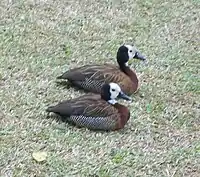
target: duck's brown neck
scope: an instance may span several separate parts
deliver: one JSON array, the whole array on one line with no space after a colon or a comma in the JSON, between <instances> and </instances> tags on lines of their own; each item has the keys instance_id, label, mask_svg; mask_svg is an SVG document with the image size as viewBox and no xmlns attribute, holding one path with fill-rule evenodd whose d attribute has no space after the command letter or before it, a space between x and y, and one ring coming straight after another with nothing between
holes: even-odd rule
<instances>
[{"instance_id":1,"label":"duck's brown neck","mask_svg":"<svg viewBox=\"0 0 200 177\"><path fill-rule=\"evenodd\" d=\"M124 63L124 65L120 65L120 68L122 72L123 72L128 76L129 76L133 83L138 83L138 79L135 72L133 70L132 71L128 65L127 67Z\"/></svg>"}]
</instances>

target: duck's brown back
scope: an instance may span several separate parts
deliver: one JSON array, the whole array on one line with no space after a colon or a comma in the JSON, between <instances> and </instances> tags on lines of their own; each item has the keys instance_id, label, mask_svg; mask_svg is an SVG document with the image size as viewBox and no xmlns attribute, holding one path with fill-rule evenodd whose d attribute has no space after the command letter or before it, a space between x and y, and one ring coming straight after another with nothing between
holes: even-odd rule
<instances>
[{"instance_id":1,"label":"duck's brown back","mask_svg":"<svg viewBox=\"0 0 200 177\"><path fill-rule=\"evenodd\" d=\"M103 130L115 130L119 123L120 118L121 118L119 113L117 109L113 106L100 98L100 95L92 94L88 94L78 98L64 101L55 106L50 107L46 110L49 112L53 112L59 115L67 121L71 122L81 127L86 127L90 129Z\"/></svg>"},{"instance_id":2,"label":"duck's brown back","mask_svg":"<svg viewBox=\"0 0 200 177\"><path fill-rule=\"evenodd\" d=\"M108 64L103 64L105 65L86 65L78 68L72 69L66 72L61 76L57 77L60 79L67 79L73 84L85 90L95 93L100 93L101 88L103 84L113 82L117 83L125 93L130 95L131 94L137 90L138 81L136 76L135 83L123 72L117 66Z\"/></svg>"}]
</instances>

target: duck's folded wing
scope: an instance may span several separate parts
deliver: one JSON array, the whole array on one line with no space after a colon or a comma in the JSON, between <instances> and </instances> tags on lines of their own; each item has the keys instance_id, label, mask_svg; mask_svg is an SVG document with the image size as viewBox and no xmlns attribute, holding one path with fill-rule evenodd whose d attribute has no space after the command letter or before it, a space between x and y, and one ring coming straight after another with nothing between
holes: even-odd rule
<instances>
[{"instance_id":1,"label":"duck's folded wing","mask_svg":"<svg viewBox=\"0 0 200 177\"><path fill-rule=\"evenodd\" d=\"M84 112L80 115L72 115L69 117L69 121L72 122L81 127L86 127L90 129L103 130L113 130L117 127L116 126L118 123L119 116L120 116L117 111L113 106L109 104L105 104L104 102L99 101L98 103L92 104L92 103L86 106L88 107L85 107Z\"/></svg>"},{"instance_id":2,"label":"duck's folded wing","mask_svg":"<svg viewBox=\"0 0 200 177\"><path fill-rule=\"evenodd\" d=\"M84 66L72 69L69 70L62 74L62 75L56 78L61 79L67 79L71 81L83 81L87 78L89 78L100 69L101 69L102 66L100 65L86 65Z\"/></svg>"},{"instance_id":3,"label":"duck's folded wing","mask_svg":"<svg viewBox=\"0 0 200 177\"><path fill-rule=\"evenodd\" d=\"M102 65L98 64L100 65L87 65L77 68L72 69L66 72L62 75L57 78L60 79L67 79L71 81L92 81L97 80L100 82L113 82L113 80L117 82L120 78L119 76L120 70L116 66L112 65Z\"/></svg>"},{"instance_id":4,"label":"duck's folded wing","mask_svg":"<svg viewBox=\"0 0 200 177\"><path fill-rule=\"evenodd\" d=\"M117 119L118 119L118 112L114 107L103 100L100 100L100 96L98 95L94 96L94 95L85 95L76 99L64 101L60 103L55 106L50 107L46 110L49 112L53 112L61 116L65 119L70 122L72 122L79 126L82 126L87 127L93 129L102 129L107 130L112 129L115 127Z\"/></svg>"},{"instance_id":5,"label":"duck's folded wing","mask_svg":"<svg viewBox=\"0 0 200 177\"><path fill-rule=\"evenodd\" d=\"M81 112L79 113L84 112L84 108L83 104L82 106L79 104L74 104L74 101L76 100L68 100L61 102L54 106L50 106L45 110L48 112L52 112L59 115L63 117L68 117L72 114L77 112L77 113L79 112Z\"/></svg>"},{"instance_id":6,"label":"duck's folded wing","mask_svg":"<svg viewBox=\"0 0 200 177\"><path fill-rule=\"evenodd\" d=\"M96 94L93 94L89 93L91 94L86 94L77 98L69 100L66 100L59 103L57 105L48 107L46 111L49 112L53 112L62 116L78 115L82 115L92 117L90 116L96 117L100 115L103 116L107 116L115 112L115 108L109 104L105 101L101 99L100 95Z\"/></svg>"}]
</instances>

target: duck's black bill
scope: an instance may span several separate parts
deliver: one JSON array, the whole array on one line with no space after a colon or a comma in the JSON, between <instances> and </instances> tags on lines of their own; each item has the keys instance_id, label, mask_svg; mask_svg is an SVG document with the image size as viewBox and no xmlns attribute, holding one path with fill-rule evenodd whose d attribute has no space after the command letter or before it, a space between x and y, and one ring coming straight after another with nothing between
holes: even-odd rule
<instances>
[{"instance_id":1,"label":"duck's black bill","mask_svg":"<svg viewBox=\"0 0 200 177\"><path fill-rule=\"evenodd\" d=\"M145 61L146 59L140 52L136 52L135 56L134 57L134 58L139 59Z\"/></svg>"},{"instance_id":2,"label":"duck's black bill","mask_svg":"<svg viewBox=\"0 0 200 177\"><path fill-rule=\"evenodd\" d=\"M132 101L131 97L130 97L121 91L118 96L118 98L120 98L128 101Z\"/></svg>"}]
</instances>

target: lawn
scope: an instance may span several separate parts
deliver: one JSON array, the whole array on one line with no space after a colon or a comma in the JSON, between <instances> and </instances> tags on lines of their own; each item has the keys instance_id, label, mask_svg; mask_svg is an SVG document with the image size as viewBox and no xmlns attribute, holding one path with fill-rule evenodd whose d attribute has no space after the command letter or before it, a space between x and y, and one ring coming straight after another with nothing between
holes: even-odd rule
<instances>
[{"instance_id":1,"label":"lawn","mask_svg":"<svg viewBox=\"0 0 200 177\"><path fill-rule=\"evenodd\" d=\"M48 0L0 0L0 98L1 102L0 109L0 176L5 177L13 176L18 177L49 176L53 177L70 176L113 177L122 176L126 177L138 176L167 177L200 176L200 45L200 0L171 0L167 1L161 0L130 1L126 0L100 0L96 1L88 0L83 1L69 0L58 1ZM77 128L47 117L45 110L49 105L65 99L77 97L85 93L83 92L57 85L55 78L68 69L90 63L116 63L116 52L119 46L124 43L134 43L139 50L148 58L148 64L135 60L131 66L137 73L140 80L140 91L131 97L135 100L131 103L121 101L131 110L131 118L123 130L112 132L98 132L90 131L84 128ZM38 151L47 152L46 161L38 162L33 159L32 153Z\"/></svg>"}]
</instances>

